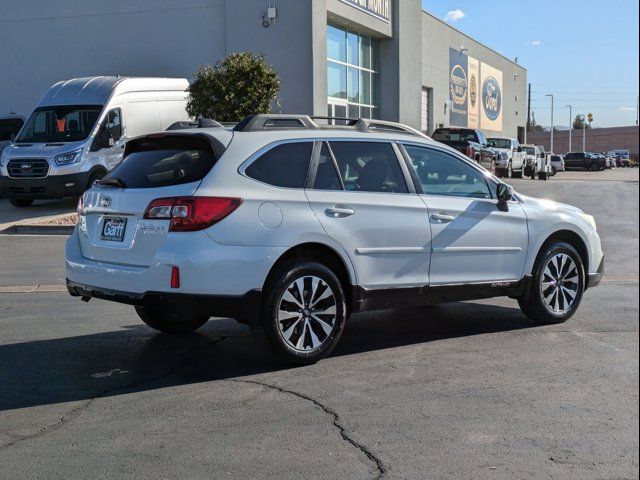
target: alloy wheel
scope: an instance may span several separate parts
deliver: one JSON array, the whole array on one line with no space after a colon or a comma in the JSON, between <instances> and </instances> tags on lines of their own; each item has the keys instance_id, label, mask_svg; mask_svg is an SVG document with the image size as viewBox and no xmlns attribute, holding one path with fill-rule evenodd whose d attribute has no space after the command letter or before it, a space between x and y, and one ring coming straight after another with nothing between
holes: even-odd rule
<instances>
[{"instance_id":1,"label":"alloy wheel","mask_svg":"<svg viewBox=\"0 0 640 480\"><path fill-rule=\"evenodd\" d=\"M568 312L572 307L578 298L579 284L579 271L575 262L570 256L564 253L559 253L551 258L546 265L541 278L540 289L544 303L548 310L553 313L558 315L562 315Z\"/></svg>"},{"instance_id":2,"label":"alloy wheel","mask_svg":"<svg viewBox=\"0 0 640 480\"><path fill-rule=\"evenodd\" d=\"M278 305L277 319L278 331L284 341L289 347L298 351L307 352L316 350L328 341L336 325L337 313L337 305L334 292L326 282L317 276L308 275L298 278L287 287L280 298Z\"/></svg>"}]
</instances>

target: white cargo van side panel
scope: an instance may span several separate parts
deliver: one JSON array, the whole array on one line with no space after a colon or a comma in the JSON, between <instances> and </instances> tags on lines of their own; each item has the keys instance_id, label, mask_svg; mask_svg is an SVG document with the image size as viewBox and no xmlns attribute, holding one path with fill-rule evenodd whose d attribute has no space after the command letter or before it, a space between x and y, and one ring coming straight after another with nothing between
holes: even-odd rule
<instances>
[{"instance_id":1,"label":"white cargo van side panel","mask_svg":"<svg viewBox=\"0 0 640 480\"><path fill-rule=\"evenodd\" d=\"M189 120L189 116L186 111L186 100L185 95L172 95L174 99L163 98L159 98L157 103L160 117L161 130L166 130L169 126L178 121L184 121ZM166 97L169 95L162 95L162 97Z\"/></svg>"},{"instance_id":2,"label":"white cargo van side panel","mask_svg":"<svg viewBox=\"0 0 640 480\"><path fill-rule=\"evenodd\" d=\"M161 131L162 129L159 116L158 107L155 99L144 101L127 101L123 102L123 117L126 134L126 138L131 138L150 133Z\"/></svg>"}]
</instances>

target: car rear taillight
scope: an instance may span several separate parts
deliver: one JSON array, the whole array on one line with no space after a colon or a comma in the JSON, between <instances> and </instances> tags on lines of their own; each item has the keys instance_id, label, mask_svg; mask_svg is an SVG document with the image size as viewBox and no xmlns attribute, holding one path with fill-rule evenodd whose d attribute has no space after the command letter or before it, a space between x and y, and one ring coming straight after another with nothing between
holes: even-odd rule
<instances>
[{"instance_id":1,"label":"car rear taillight","mask_svg":"<svg viewBox=\"0 0 640 480\"><path fill-rule=\"evenodd\" d=\"M238 198L218 197L172 197L158 199L151 202L144 213L144 219L165 220L170 220L169 232L186 232L203 230L217 223L228 216L242 204L242 199Z\"/></svg>"},{"instance_id":2,"label":"car rear taillight","mask_svg":"<svg viewBox=\"0 0 640 480\"><path fill-rule=\"evenodd\" d=\"M466 155L470 158L473 158L473 150L471 146L468 146L466 151Z\"/></svg>"},{"instance_id":3,"label":"car rear taillight","mask_svg":"<svg viewBox=\"0 0 640 480\"><path fill-rule=\"evenodd\" d=\"M173 266L171 272L171 276L170 285L172 289L179 289L180 287L180 272L179 267L175 266Z\"/></svg>"}]
</instances>

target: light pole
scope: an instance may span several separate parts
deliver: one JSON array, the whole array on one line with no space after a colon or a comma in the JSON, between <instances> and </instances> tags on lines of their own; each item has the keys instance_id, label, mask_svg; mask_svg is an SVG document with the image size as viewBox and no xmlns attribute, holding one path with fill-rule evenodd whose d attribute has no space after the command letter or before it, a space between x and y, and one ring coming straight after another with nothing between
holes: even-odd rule
<instances>
[{"instance_id":1,"label":"light pole","mask_svg":"<svg viewBox=\"0 0 640 480\"><path fill-rule=\"evenodd\" d=\"M569 130L569 147L568 151L572 153L572 136L573 122L572 109L572 105L567 105L565 106L569 108L570 115Z\"/></svg>"},{"instance_id":2,"label":"light pole","mask_svg":"<svg viewBox=\"0 0 640 480\"><path fill-rule=\"evenodd\" d=\"M583 129L583 152L586 152L586 117L583 113L581 116Z\"/></svg>"},{"instance_id":3,"label":"light pole","mask_svg":"<svg viewBox=\"0 0 640 480\"><path fill-rule=\"evenodd\" d=\"M546 97L551 97L551 131L550 148L550 152L553 153L554 151L554 95L552 94L547 94Z\"/></svg>"}]
</instances>

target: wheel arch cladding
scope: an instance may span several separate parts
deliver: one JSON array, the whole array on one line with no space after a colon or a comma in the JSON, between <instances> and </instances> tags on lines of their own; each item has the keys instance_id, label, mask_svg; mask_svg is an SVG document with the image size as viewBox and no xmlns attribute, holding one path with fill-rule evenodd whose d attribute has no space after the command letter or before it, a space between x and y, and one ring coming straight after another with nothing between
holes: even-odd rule
<instances>
[{"instance_id":1,"label":"wheel arch cladding","mask_svg":"<svg viewBox=\"0 0 640 480\"><path fill-rule=\"evenodd\" d=\"M349 271L342 257L332 248L326 245L319 243L304 243L291 248L281 255L271 268L264 282L263 292L283 265L293 260L304 261L315 261L325 266L334 272L340 281L344 291L348 305L350 304L352 295L351 288L353 284Z\"/></svg>"},{"instance_id":2,"label":"wheel arch cladding","mask_svg":"<svg viewBox=\"0 0 640 480\"><path fill-rule=\"evenodd\" d=\"M585 278L589 272L589 254L587 246L583 239L576 233L570 230L560 230L553 233L544 241L539 250L535 259L534 268L538 263L547 247L552 243L556 241L564 242L575 248L579 255L583 264L584 273L585 273ZM589 281L586 277L585 281Z\"/></svg>"}]
</instances>

